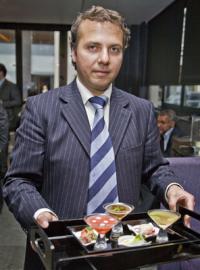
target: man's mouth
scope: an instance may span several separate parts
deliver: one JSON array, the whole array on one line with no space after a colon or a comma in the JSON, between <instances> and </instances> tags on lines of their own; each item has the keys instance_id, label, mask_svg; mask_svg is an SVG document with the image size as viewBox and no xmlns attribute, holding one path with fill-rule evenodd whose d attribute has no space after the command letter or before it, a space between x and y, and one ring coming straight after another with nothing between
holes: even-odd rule
<instances>
[{"instance_id":1,"label":"man's mouth","mask_svg":"<svg viewBox=\"0 0 200 270\"><path fill-rule=\"evenodd\" d=\"M100 76L104 76L110 73L108 72L110 71L104 70L95 70L94 73Z\"/></svg>"}]
</instances>

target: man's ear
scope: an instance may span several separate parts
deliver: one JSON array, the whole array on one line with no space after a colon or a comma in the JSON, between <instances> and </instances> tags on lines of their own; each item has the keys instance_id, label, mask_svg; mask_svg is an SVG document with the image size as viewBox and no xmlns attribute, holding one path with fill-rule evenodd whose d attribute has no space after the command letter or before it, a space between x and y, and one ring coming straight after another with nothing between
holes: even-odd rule
<instances>
[{"instance_id":1,"label":"man's ear","mask_svg":"<svg viewBox=\"0 0 200 270\"><path fill-rule=\"evenodd\" d=\"M72 54L71 52L72 58L72 62L75 63L76 63L76 49L74 48L72 48Z\"/></svg>"}]
</instances>

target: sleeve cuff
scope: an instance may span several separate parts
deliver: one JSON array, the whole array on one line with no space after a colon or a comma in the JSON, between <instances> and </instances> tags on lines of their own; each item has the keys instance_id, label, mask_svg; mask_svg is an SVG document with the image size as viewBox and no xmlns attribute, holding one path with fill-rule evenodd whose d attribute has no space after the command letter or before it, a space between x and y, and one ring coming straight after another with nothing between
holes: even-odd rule
<instances>
[{"instance_id":1,"label":"sleeve cuff","mask_svg":"<svg viewBox=\"0 0 200 270\"><path fill-rule=\"evenodd\" d=\"M181 185L175 182L171 182L173 183L170 183L167 187L165 191L165 199L168 203L167 191L168 193L169 188L173 185L179 186L181 189L184 189Z\"/></svg>"},{"instance_id":2,"label":"sleeve cuff","mask_svg":"<svg viewBox=\"0 0 200 270\"><path fill-rule=\"evenodd\" d=\"M52 213L56 218L57 216L54 212L47 208L42 208L40 209L39 209L35 212L33 218L34 216L35 221L39 215L40 214L43 212L48 212Z\"/></svg>"}]
</instances>

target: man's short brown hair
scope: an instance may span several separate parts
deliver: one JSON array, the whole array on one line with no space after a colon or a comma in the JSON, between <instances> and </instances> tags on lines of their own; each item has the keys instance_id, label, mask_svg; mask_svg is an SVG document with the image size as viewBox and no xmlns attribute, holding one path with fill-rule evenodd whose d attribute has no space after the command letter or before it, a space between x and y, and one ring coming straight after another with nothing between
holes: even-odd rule
<instances>
[{"instance_id":1,"label":"man's short brown hair","mask_svg":"<svg viewBox=\"0 0 200 270\"><path fill-rule=\"evenodd\" d=\"M126 25L124 19L117 11L106 9L100 6L92 6L91 8L82 13L80 13L73 23L71 29L71 47L74 48L77 46L78 32L81 22L88 19L89 20L99 22L110 22L119 26L121 29L123 33L123 43L124 49L128 47L128 45L130 38L130 31L128 27Z\"/></svg>"}]
</instances>

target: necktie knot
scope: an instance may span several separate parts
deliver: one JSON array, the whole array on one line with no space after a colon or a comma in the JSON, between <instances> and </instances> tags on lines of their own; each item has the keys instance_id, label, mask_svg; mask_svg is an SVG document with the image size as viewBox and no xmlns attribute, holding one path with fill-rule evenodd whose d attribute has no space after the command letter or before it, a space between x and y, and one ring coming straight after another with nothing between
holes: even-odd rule
<instances>
[{"instance_id":1,"label":"necktie knot","mask_svg":"<svg viewBox=\"0 0 200 270\"><path fill-rule=\"evenodd\" d=\"M92 104L95 109L100 109L104 108L104 107L108 101L108 98L105 96L100 96L102 97L96 96L92 97L89 99L89 100L91 104Z\"/></svg>"}]
</instances>

